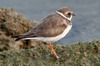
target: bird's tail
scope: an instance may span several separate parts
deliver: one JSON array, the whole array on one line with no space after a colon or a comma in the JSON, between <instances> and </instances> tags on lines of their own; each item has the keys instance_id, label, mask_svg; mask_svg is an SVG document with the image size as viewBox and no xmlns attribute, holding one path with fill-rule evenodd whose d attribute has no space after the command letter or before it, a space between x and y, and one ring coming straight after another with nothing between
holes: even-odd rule
<instances>
[{"instance_id":1,"label":"bird's tail","mask_svg":"<svg viewBox=\"0 0 100 66\"><path fill-rule=\"evenodd\" d=\"M17 36L12 36L12 39L13 37L15 41L18 41L22 39L22 35L15 35Z\"/></svg>"}]
</instances>

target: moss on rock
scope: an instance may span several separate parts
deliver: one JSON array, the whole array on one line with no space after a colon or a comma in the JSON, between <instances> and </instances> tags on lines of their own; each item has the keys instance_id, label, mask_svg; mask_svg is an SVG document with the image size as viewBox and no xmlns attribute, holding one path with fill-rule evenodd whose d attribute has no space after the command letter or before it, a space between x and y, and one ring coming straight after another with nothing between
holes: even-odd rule
<instances>
[{"instance_id":1,"label":"moss on rock","mask_svg":"<svg viewBox=\"0 0 100 66\"><path fill-rule=\"evenodd\" d=\"M60 55L60 59L58 60L51 54L49 49L48 46L49 45L45 45L37 46L31 49L14 50L10 50L1 52L0 55L0 63L1 61L0 65L3 66L1 65L7 66L5 65L12 66L100 66L100 41L93 41L91 42L78 43L71 45L65 45L67 46L61 45L55 45L54 43L54 47L58 55L59 57Z\"/></svg>"},{"instance_id":2,"label":"moss on rock","mask_svg":"<svg viewBox=\"0 0 100 66\"><path fill-rule=\"evenodd\" d=\"M37 42L32 40L25 42L27 41L21 41L15 42L14 39L11 38L12 36L22 34L29 31L31 29L36 26L36 23L32 22L31 22L25 17L21 14L17 12L12 8L0 8L0 49L1 51L5 50L14 49L25 49L34 47L36 45L40 44L40 42Z\"/></svg>"},{"instance_id":3,"label":"moss on rock","mask_svg":"<svg viewBox=\"0 0 100 66\"><path fill-rule=\"evenodd\" d=\"M1 8L0 11L1 15L0 13L0 29L4 32L6 32L4 33L8 36L16 35L17 34L21 34L26 32L32 28L32 26L29 20L27 18L26 20L26 16L25 18L22 14L15 12L15 10L11 8L10 10L10 8L8 9Z\"/></svg>"}]
</instances>

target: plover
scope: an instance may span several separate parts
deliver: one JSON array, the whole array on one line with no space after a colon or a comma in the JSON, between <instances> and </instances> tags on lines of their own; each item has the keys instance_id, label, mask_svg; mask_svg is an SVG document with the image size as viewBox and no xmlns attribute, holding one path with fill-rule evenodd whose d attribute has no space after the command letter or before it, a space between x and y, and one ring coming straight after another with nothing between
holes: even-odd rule
<instances>
[{"instance_id":1,"label":"plover","mask_svg":"<svg viewBox=\"0 0 100 66\"><path fill-rule=\"evenodd\" d=\"M75 15L71 9L66 7L65 7L63 8L62 8L58 10L54 13L51 14L44 18L40 21L41 23L34 28L32 29L28 32L21 35L14 36L14 37L16 41L21 40L31 39L41 41L48 43L49 46L51 51L58 60L59 56L58 56L53 48L53 47L52 43L57 41L61 39L66 36L67 32L68 33L72 26L72 24L71 20L74 15L75 17Z\"/></svg>"}]
</instances>

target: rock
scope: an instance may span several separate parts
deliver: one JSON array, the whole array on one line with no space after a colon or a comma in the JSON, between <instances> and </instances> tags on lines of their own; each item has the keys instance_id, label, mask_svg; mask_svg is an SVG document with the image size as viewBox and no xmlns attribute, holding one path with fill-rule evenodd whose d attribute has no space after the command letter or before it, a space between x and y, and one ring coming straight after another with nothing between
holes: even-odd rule
<instances>
[{"instance_id":1,"label":"rock","mask_svg":"<svg viewBox=\"0 0 100 66\"><path fill-rule=\"evenodd\" d=\"M55 45L54 43L55 52L56 50L57 54L60 58L57 60L54 56L54 55L50 53L50 48L49 50L48 45L45 45L37 46L31 49L27 49L15 50L8 50L0 52L0 66L100 66L100 40L96 40L96 41L87 42L83 42L75 43L72 45Z\"/></svg>"},{"instance_id":2,"label":"rock","mask_svg":"<svg viewBox=\"0 0 100 66\"><path fill-rule=\"evenodd\" d=\"M2 50L17 49L24 49L31 48L43 42L37 42L32 40L26 41L21 41L15 42L13 38L11 38L12 36L22 34L29 31L31 29L36 26L36 23L32 22L29 21L31 20L29 20L21 14L17 12L12 8L0 8L0 48L1 52Z\"/></svg>"}]
</instances>

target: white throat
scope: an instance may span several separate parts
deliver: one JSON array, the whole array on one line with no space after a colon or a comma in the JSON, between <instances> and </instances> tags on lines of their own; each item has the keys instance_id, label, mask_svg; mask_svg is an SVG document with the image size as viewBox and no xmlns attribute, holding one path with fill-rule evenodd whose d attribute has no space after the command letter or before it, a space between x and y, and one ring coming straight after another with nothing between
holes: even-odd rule
<instances>
[{"instance_id":1,"label":"white throat","mask_svg":"<svg viewBox=\"0 0 100 66\"><path fill-rule=\"evenodd\" d=\"M66 19L68 19L70 22L72 18L72 14L70 18L66 17L63 13L56 11L56 13L60 15Z\"/></svg>"}]
</instances>

